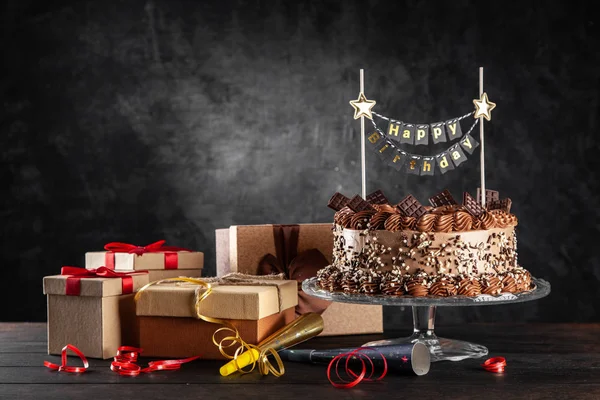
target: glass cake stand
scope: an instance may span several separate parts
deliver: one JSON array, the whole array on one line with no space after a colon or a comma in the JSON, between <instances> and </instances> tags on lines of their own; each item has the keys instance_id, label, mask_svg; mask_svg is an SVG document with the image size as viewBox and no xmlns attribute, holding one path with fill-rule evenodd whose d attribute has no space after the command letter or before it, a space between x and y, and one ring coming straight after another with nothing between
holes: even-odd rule
<instances>
[{"instance_id":1,"label":"glass cake stand","mask_svg":"<svg viewBox=\"0 0 600 400\"><path fill-rule=\"evenodd\" d=\"M329 292L318 287L316 278L311 278L303 281L302 290L308 294L323 299L338 302L372 305L399 306L412 306L414 328L412 336L403 338L375 341L366 343L362 346L376 346L412 343L419 341L427 345L431 354L431 361L458 361L468 358L479 358L488 354L488 349L484 346L464 341L442 338L435 335L434 328L436 307L474 306L508 304L531 301L546 297L550 292L550 284L544 280L533 277L534 289L517 294L504 293L498 296L484 295L473 297L458 296L446 297L396 297L380 295L354 294L339 292Z\"/></svg>"}]
</instances>

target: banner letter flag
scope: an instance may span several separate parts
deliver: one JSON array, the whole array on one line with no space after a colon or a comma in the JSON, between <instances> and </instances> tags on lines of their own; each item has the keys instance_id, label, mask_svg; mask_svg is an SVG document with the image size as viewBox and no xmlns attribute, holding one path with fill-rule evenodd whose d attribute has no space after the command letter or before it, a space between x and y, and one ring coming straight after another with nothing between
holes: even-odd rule
<instances>
[{"instance_id":1,"label":"banner letter flag","mask_svg":"<svg viewBox=\"0 0 600 400\"><path fill-rule=\"evenodd\" d=\"M388 161L389 165L393 166L396 171L400 171L405 163L407 159L407 154L397 149L394 149L392 156Z\"/></svg>"},{"instance_id":2,"label":"banner letter flag","mask_svg":"<svg viewBox=\"0 0 600 400\"><path fill-rule=\"evenodd\" d=\"M378 145L384 140L382 135L377 131L374 131L367 137L367 141L370 147L375 151L376 151Z\"/></svg>"},{"instance_id":3,"label":"banner letter flag","mask_svg":"<svg viewBox=\"0 0 600 400\"><path fill-rule=\"evenodd\" d=\"M414 156L410 155L407 161L406 168L406 169L409 174L420 175L420 169L421 169L420 165L421 157L419 156Z\"/></svg>"},{"instance_id":4,"label":"banner letter flag","mask_svg":"<svg viewBox=\"0 0 600 400\"><path fill-rule=\"evenodd\" d=\"M460 123L457 119L453 119L453 120L446 121L446 128L448 135L450 141L460 138L462 136L462 132Z\"/></svg>"},{"instance_id":5,"label":"banner letter flag","mask_svg":"<svg viewBox=\"0 0 600 400\"><path fill-rule=\"evenodd\" d=\"M400 137L400 143L405 144L414 144L414 141L415 127L413 124L405 123L403 125L402 134Z\"/></svg>"},{"instance_id":6,"label":"banner letter flag","mask_svg":"<svg viewBox=\"0 0 600 400\"><path fill-rule=\"evenodd\" d=\"M436 156L437 165L442 173L443 174L444 174L449 171L454 169L454 165L450 159L450 154L446 151Z\"/></svg>"},{"instance_id":7,"label":"banner letter flag","mask_svg":"<svg viewBox=\"0 0 600 400\"><path fill-rule=\"evenodd\" d=\"M425 175L434 175L435 162L434 157L423 157L421 161L421 168L420 175L424 176Z\"/></svg>"},{"instance_id":8,"label":"banner letter flag","mask_svg":"<svg viewBox=\"0 0 600 400\"><path fill-rule=\"evenodd\" d=\"M451 160L454 164L457 168L460 164L467 160L466 156L459 145L458 144L453 146L448 150Z\"/></svg>"},{"instance_id":9,"label":"banner letter flag","mask_svg":"<svg viewBox=\"0 0 600 400\"><path fill-rule=\"evenodd\" d=\"M439 122L430 125L430 130L432 138L433 143L437 144L438 143L445 142L447 141L445 129L445 123L441 122Z\"/></svg>"},{"instance_id":10,"label":"banner letter flag","mask_svg":"<svg viewBox=\"0 0 600 400\"><path fill-rule=\"evenodd\" d=\"M386 141L382 141L378 146L376 152L378 154L382 161L386 161L391 157L394 152L394 148Z\"/></svg>"},{"instance_id":11,"label":"banner letter flag","mask_svg":"<svg viewBox=\"0 0 600 400\"><path fill-rule=\"evenodd\" d=\"M461 146L467 153L472 154L473 154L474 149L478 147L479 143L469 134L468 134L459 142Z\"/></svg>"},{"instance_id":12,"label":"banner letter flag","mask_svg":"<svg viewBox=\"0 0 600 400\"><path fill-rule=\"evenodd\" d=\"M403 126L402 122L393 121L389 121L388 129L387 133L388 137L397 141L398 141L400 136L402 132L402 126Z\"/></svg>"},{"instance_id":13,"label":"banner letter flag","mask_svg":"<svg viewBox=\"0 0 600 400\"><path fill-rule=\"evenodd\" d=\"M428 143L429 129L429 125L417 125L417 127L415 137L415 145L427 145Z\"/></svg>"}]
</instances>

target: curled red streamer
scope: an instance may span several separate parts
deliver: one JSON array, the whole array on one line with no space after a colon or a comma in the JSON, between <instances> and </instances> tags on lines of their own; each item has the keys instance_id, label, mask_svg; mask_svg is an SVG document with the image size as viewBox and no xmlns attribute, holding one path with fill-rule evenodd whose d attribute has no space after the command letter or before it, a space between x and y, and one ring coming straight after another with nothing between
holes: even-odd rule
<instances>
[{"instance_id":1,"label":"curled red streamer","mask_svg":"<svg viewBox=\"0 0 600 400\"><path fill-rule=\"evenodd\" d=\"M384 355L380 353L384 364L383 372L377 378L372 378L375 368L371 358L361 352L364 351L375 351L369 348L360 347L350 352L339 354L329 363L327 370L327 375L328 379L333 386L337 388L351 388L363 381L368 382L378 381L382 379L386 376L388 368L386 359ZM346 359L344 366L344 372L354 379L349 381L342 378L339 373L339 364L344 358ZM357 359L360 361L361 365L360 373L354 372L350 367L350 360ZM335 375L340 382L334 381L331 376L331 371L334 367ZM370 373L366 376L369 369L364 360L366 359L370 365Z\"/></svg>"},{"instance_id":2,"label":"curled red streamer","mask_svg":"<svg viewBox=\"0 0 600 400\"><path fill-rule=\"evenodd\" d=\"M503 357L494 357L486 360L482 365L482 366L486 371L496 373L503 373L507 364L505 358Z\"/></svg>"},{"instance_id":3,"label":"curled red streamer","mask_svg":"<svg viewBox=\"0 0 600 400\"><path fill-rule=\"evenodd\" d=\"M43 365L53 370L56 370L60 372L77 373L82 373L86 371L89 367L88 361L82 352L76 347L68 343L61 351L61 365L55 364L45 360ZM71 366L67 366L67 353L68 349L72 351L80 358L83 363L83 367Z\"/></svg>"},{"instance_id":4,"label":"curled red streamer","mask_svg":"<svg viewBox=\"0 0 600 400\"><path fill-rule=\"evenodd\" d=\"M127 346L121 346L118 350L113 362L111 364L110 370L118 373L123 376L136 376L142 373L147 373L162 370L178 370L182 364L198 359L201 356L196 356L183 359L173 360L162 360L149 362L147 368L142 368L136 364L139 355L144 349Z\"/></svg>"}]
</instances>

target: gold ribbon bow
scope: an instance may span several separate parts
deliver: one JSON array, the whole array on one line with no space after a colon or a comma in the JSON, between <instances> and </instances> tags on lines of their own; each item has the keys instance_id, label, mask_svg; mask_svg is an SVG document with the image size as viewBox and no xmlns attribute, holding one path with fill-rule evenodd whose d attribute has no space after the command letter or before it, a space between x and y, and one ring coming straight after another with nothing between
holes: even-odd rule
<instances>
[{"instance_id":1,"label":"gold ribbon bow","mask_svg":"<svg viewBox=\"0 0 600 400\"><path fill-rule=\"evenodd\" d=\"M255 345L245 342L242 338L237 328L227 321L202 315L200 311L200 303L212 293L212 285L209 281L219 284L227 284L227 275L222 278L212 278L205 280L194 278L180 277L160 280L152 282L142 287L136 294L134 298L137 302L145 290L150 287L155 285L167 283L187 283L200 286L198 287L205 290L196 290L196 294L194 303L195 317L210 323L224 325L213 333L212 340L214 344L218 347L222 356L229 360L233 360L239 372L245 374L253 371L257 367L262 376L271 373L278 378L286 372L282 361L277 352L272 348L261 349ZM252 351L252 361L247 367L243 368L236 362L239 355L253 348L258 353L258 357L255 358ZM252 285L251 281L260 282L262 277L253 276L238 274L232 274L238 279L244 279L247 285ZM231 334L218 340L217 337L222 332L228 332ZM229 354L226 350L238 345L233 354ZM272 355L276 363L276 368L267 357ZM264 277L266 281L274 279L274 276Z\"/></svg>"}]
</instances>

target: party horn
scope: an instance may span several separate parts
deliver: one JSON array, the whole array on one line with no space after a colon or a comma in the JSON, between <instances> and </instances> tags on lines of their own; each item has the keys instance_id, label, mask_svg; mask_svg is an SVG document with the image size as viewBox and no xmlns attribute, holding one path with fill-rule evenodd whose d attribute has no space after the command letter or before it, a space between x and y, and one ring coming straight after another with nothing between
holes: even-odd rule
<instances>
[{"instance_id":1,"label":"party horn","mask_svg":"<svg viewBox=\"0 0 600 400\"><path fill-rule=\"evenodd\" d=\"M414 374L419 376L427 374L429 372L431 361L430 352L426 345L420 342L404 344L366 347L361 348L360 352L371 359L375 368L384 368L384 356L388 367L392 371L402 373ZM290 361L323 364L328 364L338 355L351 352L356 350L356 348L337 348L335 349L320 350L314 349L283 350L279 353L282 359ZM349 361L360 362L360 358L356 357Z\"/></svg>"},{"instance_id":2,"label":"party horn","mask_svg":"<svg viewBox=\"0 0 600 400\"><path fill-rule=\"evenodd\" d=\"M220 368L220 375L226 376L247 366L258 359L261 351L265 349L271 348L278 352L282 350L293 346L316 336L323 331L324 324L323 319L318 313L310 313L304 314L266 338L257 345L259 350L253 349L248 350L240 355L234 360L232 360Z\"/></svg>"}]
</instances>

